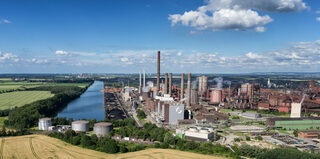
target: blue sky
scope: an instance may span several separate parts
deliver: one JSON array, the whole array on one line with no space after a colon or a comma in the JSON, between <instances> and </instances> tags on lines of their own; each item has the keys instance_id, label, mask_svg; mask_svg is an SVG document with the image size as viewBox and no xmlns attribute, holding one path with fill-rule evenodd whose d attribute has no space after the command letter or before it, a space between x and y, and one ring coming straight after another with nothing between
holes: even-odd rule
<instances>
[{"instance_id":1,"label":"blue sky","mask_svg":"<svg viewBox=\"0 0 320 159\"><path fill-rule=\"evenodd\" d=\"M162 72L225 73L237 73L275 71L292 71L307 72L319 70L320 52L320 2L316 0L243 0L239 1L231 0L123 0L33 0L26 1L19 0L1 0L0 5L0 73L81 73L85 72L100 73L130 73L145 69L149 72L155 72L155 57L157 49L162 51Z\"/></svg>"}]
</instances>

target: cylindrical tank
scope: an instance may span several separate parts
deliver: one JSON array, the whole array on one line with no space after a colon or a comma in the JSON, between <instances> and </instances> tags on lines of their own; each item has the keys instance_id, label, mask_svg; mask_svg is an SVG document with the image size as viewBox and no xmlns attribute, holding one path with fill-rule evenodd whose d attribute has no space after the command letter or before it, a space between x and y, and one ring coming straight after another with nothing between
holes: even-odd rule
<instances>
[{"instance_id":1,"label":"cylindrical tank","mask_svg":"<svg viewBox=\"0 0 320 159\"><path fill-rule=\"evenodd\" d=\"M222 90L212 90L211 93L210 98L210 102L213 103L220 103L222 100Z\"/></svg>"},{"instance_id":2,"label":"cylindrical tank","mask_svg":"<svg viewBox=\"0 0 320 159\"><path fill-rule=\"evenodd\" d=\"M99 137L105 136L107 134L111 131L113 130L113 126L112 123L106 122L102 122L94 124L94 134L95 134Z\"/></svg>"},{"instance_id":3,"label":"cylindrical tank","mask_svg":"<svg viewBox=\"0 0 320 159\"><path fill-rule=\"evenodd\" d=\"M76 131L77 132L84 132L89 131L89 121L81 120L77 121L72 122L72 130Z\"/></svg>"},{"instance_id":4,"label":"cylindrical tank","mask_svg":"<svg viewBox=\"0 0 320 159\"><path fill-rule=\"evenodd\" d=\"M39 121L38 126L39 130L48 130L51 125L51 118L43 118L39 119Z\"/></svg>"}]
</instances>

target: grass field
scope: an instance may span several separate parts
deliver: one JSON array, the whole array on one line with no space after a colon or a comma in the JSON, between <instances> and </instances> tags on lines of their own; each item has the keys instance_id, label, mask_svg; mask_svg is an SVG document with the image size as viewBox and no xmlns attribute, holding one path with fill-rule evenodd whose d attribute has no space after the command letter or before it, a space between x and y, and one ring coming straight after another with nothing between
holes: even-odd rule
<instances>
[{"instance_id":1,"label":"grass field","mask_svg":"<svg viewBox=\"0 0 320 159\"><path fill-rule=\"evenodd\" d=\"M41 82L31 82L23 81L19 82L11 81L7 81L3 79L1 80L0 81L0 91L9 90L13 90L26 88L30 88L40 86L72 86L85 87L90 83L59 83Z\"/></svg>"},{"instance_id":2,"label":"grass field","mask_svg":"<svg viewBox=\"0 0 320 159\"><path fill-rule=\"evenodd\" d=\"M0 110L11 109L11 108L23 106L23 105L31 103L35 101L44 99L54 96L48 91L16 91L18 92L13 92L0 94Z\"/></svg>"},{"instance_id":3,"label":"grass field","mask_svg":"<svg viewBox=\"0 0 320 159\"><path fill-rule=\"evenodd\" d=\"M71 145L57 139L42 135L27 135L29 136L24 136L4 138L0 138L0 159L23 159L27 158L29 159L33 158L38 159L46 158L81 159L120 159L135 159L133 158L142 159L147 159L151 158L156 159L168 158L181 159L222 159L222 157L218 157L187 152L165 149L149 149L141 151L134 152L121 154L109 154L101 152L91 150Z\"/></svg>"}]
</instances>

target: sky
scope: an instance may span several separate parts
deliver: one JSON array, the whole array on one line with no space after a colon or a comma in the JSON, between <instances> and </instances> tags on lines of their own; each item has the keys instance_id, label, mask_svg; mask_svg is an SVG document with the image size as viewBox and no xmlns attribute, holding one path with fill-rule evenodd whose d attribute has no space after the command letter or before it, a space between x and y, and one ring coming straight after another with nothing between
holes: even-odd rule
<instances>
[{"instance_id":1,"label":"sky","mask_svg":"<svg viewBox=\"0 0 320 159\"><path fill-rule=\"evenodd\" d=\"M280 72L320 72L320 1L315 0L159 0L29 0L0 0L0 73L136 73L144 69L148 72L156 72L156 51L161 50L161 72L222 73Z\"/></svg>"}]
</instances>

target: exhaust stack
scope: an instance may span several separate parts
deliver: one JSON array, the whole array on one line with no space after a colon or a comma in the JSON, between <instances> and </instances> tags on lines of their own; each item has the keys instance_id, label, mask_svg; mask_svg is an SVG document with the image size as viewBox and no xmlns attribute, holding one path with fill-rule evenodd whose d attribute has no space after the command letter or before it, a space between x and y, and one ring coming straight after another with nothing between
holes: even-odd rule
<instances>
[{"instance_id":1,"label":"exhaust stack","mask_svg":"<svg viewBox=\"0 0 320 159\"><path fill-rule=\"evenodd\" d=\"M181 76L181 96L180 100L182 100L184 97L184 73L182 73Z\"/></svg>"},{"instance_id":2,"label":"exhaust stack","mask_svg":"<svg viewBox=\"0 0 320 159\"><path fill-rule=\"evenodd\" d=\"M156 90L157 88L156 92L157 97L159 95L160 85L160 51L158 51L157 62L157 87Z\"/></svg>"},{"instance_id":3,"label":"exhaust stack","mask_svg":"<svg viewBox=\"0 0 320 159\"><path fill-rule=\"evenodd\" d=\"M189 106L190 106L191 98L191 73L188 73L187 89L187 95L188 97L186 105Z\"/></svg>"},{"instance_id":4,"label":"exhaust stack","mask_svg":"<svg viewBox=\"0 0 320 159\"><path fill-rule=\"evenodd\" d=\"M172 73L169 73L169 94L171 97L172 91Z\"/></svg>"},{"instance_id":5,"label":"exhaust stack","mask_svg":"<svg viewBox=\"0 0 320 159\"><path fill-rule=\"evenodd\" d=\"M164 86L165 84L164 89L164 94L168 94L168 73L165 73L165 82Z\"/></svg>"}]
</instances>

